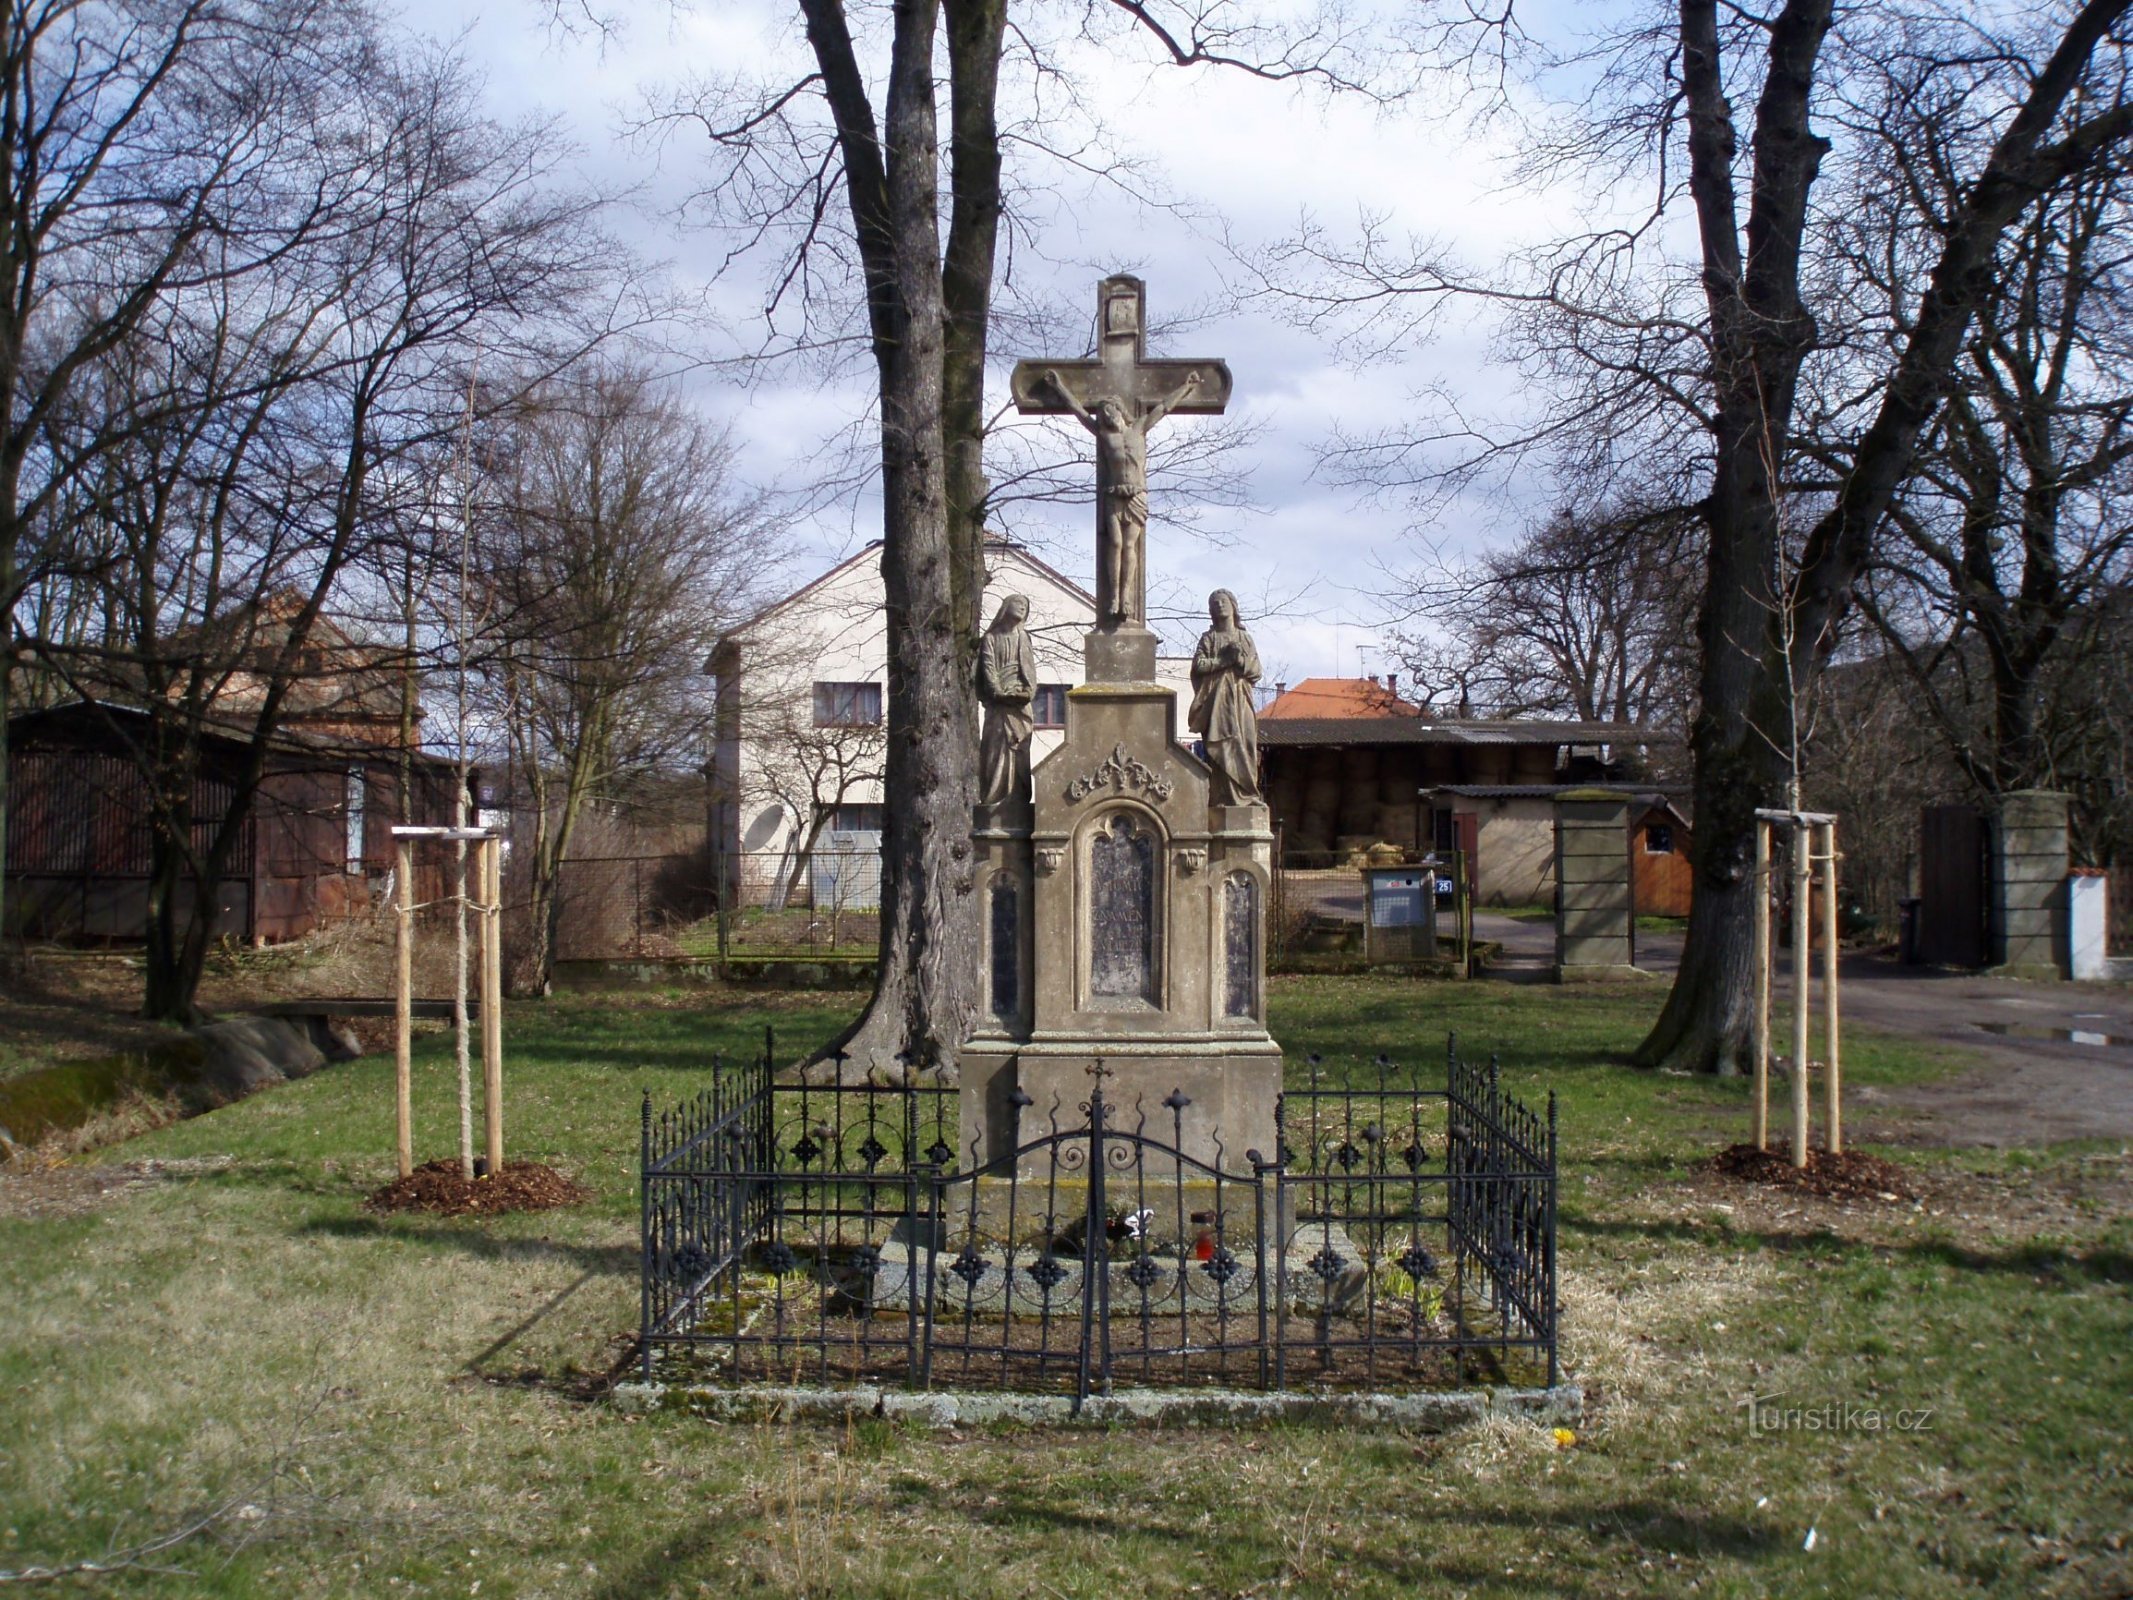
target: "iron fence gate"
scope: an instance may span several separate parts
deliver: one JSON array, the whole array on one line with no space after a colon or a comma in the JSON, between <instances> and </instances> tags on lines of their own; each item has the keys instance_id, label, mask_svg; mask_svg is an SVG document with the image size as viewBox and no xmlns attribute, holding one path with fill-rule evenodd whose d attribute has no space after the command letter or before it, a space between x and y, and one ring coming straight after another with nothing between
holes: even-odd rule
<instances>
[{"instance_id":1,"label":"iron fence gate","mask_svg":"<svg viewBox=\"0 0 2133 1600\"><path fill-rule=\"evenodd\" d=\"M936 1085L776 1084L773 1044L758 1062L715 1069L708 1089L663 1115L643 1103L642 1361L729 1382L883 1383L1100 1394L1120 1382L1141 1386L1243 1385L1265 1389L1433 1386L1482 1376L1557 1381L1555 1102L1539 1117L1501 1089L1494 1065L1472 1066L1449 1049L1442 1088L1385 1060L1341 1071L1314 1057L1277 1104L1275 1150L1232 1153L1175 1090L1155 1105L1112 1091L1099 1067L1084 1101L1038 1107L1016 1093L1010 1154L957 1165L957 1091Z\"/></svg>"}]
</instances>

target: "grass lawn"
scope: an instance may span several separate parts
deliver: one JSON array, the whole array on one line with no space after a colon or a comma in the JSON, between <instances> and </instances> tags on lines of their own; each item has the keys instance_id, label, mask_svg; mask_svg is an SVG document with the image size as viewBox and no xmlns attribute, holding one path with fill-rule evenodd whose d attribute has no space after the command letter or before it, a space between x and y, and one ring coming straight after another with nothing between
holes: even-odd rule
<instances>
[{"instance_id":1,"label":"grass lawn","mask_svg":"<svg viewBox=\"0 0 2133 1600\"><path fill-rule=\"evenodd\" d=\"M767 1019L794 1050L834 1028L853 998L726 993L571 995L510 1013L510 1145L579 1175L596 1197L578 1210L496 1220L376 1219L359 1200L390 1173L390 1061L373 1057L0 1187L0 1571L103 1556L211 1519L199 1533L82 1587L117 1595L983 1596L2104 1595L2133 1589L2133 1451L2124 1421L2133 1368L2133 1162L2123 1148L1961 1154L1894 1147L1926 1199L1853 1209L1720 1184L1693 1163L1744 1130L1744 1087L1619 1066L1661 993L1314 977L1275 982L1273 1031L1299 1054L1437 1056L1451 1028L1531 1100L1561 1094L1563 1279L1568 1364L1587 1386L1591 1411L1573 1446L1523 1424L1436 1438L1325 1430L914 1433L893 1427L720 1427L677 1416L627 1417L588 1397L625 1350L636 1320L636 1106L644 1088L666 1101L695 1085L709 1051L751 1049ZM1925 1080L1965 1064L1859 1035L1846 1048L1856 1087ZM444 1155L455 1143L448 1049L432 1040L418 1064L419 1151ZM1796 1410L1789 1427L1751 1431L1747 1396Z\"/></svg>"}]
</instances>

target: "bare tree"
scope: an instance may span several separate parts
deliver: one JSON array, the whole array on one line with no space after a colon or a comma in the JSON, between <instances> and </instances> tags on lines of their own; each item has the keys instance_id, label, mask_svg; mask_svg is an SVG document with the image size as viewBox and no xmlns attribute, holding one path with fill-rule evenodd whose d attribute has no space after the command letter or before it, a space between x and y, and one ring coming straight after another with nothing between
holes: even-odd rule
<instances>
[{"instance_id":1,"label":"bare tree","mask_svg":"<svg viewBox=\"0 0 2133 1600\"><path fill-rule=\"evenodd\" d=\"M152 801L145 1011L155 1017L188 1017L213 933L216 905L284 721L317 670L313 636L332 598L420 520L404 499L418 478L410 463L462 425L466 371L484 348L537 367L597 337L616 256L591 228L592 199L550 182L556 149L543 127L501 128L481 116L466 71L448 55L389 48L363 12L334 11L333 73L315 73L295 107L309 164L222 197L256 231L294 207L281 247L246 268L202 269L190 285L161 284L130 333L78 372L72 401L51 411L40 434L53 454L95 464L68 581L94 585L100 628L79 642L33 641L40 661L86 699L111 707L110 731L141 772ZM218 819L194 815L204 744L211 734L243 745ZM267 64L238 54L225 70L257 77ZM194 254L228 248L221 227Z\"/></svg>"},{"instance_id":2,"label":"bare tree","mask_svg":"<svg viewBox=\"0 0 2133 1600\"><path fill-rule=\"evenodd\" d=\"M742 254L758 248L773 254L771 316L798 315L810 349L853 337L842 315L858 305L876 373L889 665L881 939L876 990L866 1011L836 1047L862 1071L890 1073L951 1064L978 1013L978 942L968 830L975 793L976 733L970 686L983 577L985 373L1004 201L1001 75L1008 64L1048 92L1074 94L1055 64L1023 54L1035 47L1028 22L1010 30L1006 0L903 0L882 17L835 0L797 0L809 50L804 68L771 85L700 84L671 113L707 133L715 164L710 191ZM1338 20L1312 18L1286 32L1218 6L1116 1L1065 12L1091 35L1152 40L1161 58L1181 65L1227 65L1280 81L1339 82L1349 40ZM1035 115L1012 127L1025 150L1042 150L1053 134ZM945 55L945 108L934 74ZM1087 150L1065 155L1070 166L1090 163Z\"/></svg>"},{"instance_id":3,"label":"bare tree","mask_svg":"<svg viewBox=\"0 0 2133 1600\"><path fill-rule=\"evenodd\" d=\"M514 408L482 454L486 487L475 566L487 603L479 661L530 803L531 837L522 845L531 934L518 966L519 982L537 994L550 988L561 905L557 886L580 819L593 803L620 804L656 776L699 763L712 721L700 667L712 643L748 607L776 525L733 488L731 447L642 367L594 364L543 384Z\"/></svg>"},{"instance_id":4,"label":"bare tree","mask_svg":"<svg viewBox=\"0 0 2133 1600\"><path fill-rule=\"evenodd\" d=\"M2087 696L2063 694L2114 645L2103 604L2133 577L2133 520L2126 515L2133 482L2133 286L2124 239L2133 220L2133 171L2118 150L2041 199L2004 237L1946 404L1922 440L1918 468L1891 505L1888 528L1858 593L1862 609L1966 781L1984 794L2079 782L2067 767ZM1900 71L1872 109L1882 157L1867 169L1884 187L1916 195L1925 219L1945 213L1949 180L1973 137L1959 103L1914 71ZM1899 308L1903 299L1887 270L1918 254L1926 227L1863 205L1857 211L1859 275ZM2097 74L2065 114L2075 129L2119 103L2124 85Z\"/></svg>"},{"instance_id":5,"label":"bare tree","mask_svg":"<svg viewBox=\"0 0 2133 1600\"><path fill-rule=\"evenodd\" d=\"M343 175L317 168L308 125L320 89L348 81L339 0L284 5L266 0L7 0L0 14L0 479L0 785L0 831L6 822L6 729L24 658L23 622L52 620L52 597L27 618L19 613L25 594L67 561L67 542L84 526L78 479L142 421L131 411L101 418L75 401L90 368L138 333L174 293L206 287L277 256L347 194ZM52 431L71 407L63 443Z\"/></svg>"},{"instance_id":6,"label":"bare tree","mask_svg":"<svg viewBox=\"0 0 2133 1600\"><path fill-rule=\"evenodd\" d=\"M1681 972L1638 1060L1704 1070L1742 1070L1751 1048L1754 811L1796 793L1799 733L1818 670L1836 644L1855 580L1949 390L1980 306L1991 296L2003 236L2039 201L2114 152L2133 131L2133 111L2095 69L2119 50L2131 0L2085 0L2004 27L1923 7L1838 10L1830 0L1787 0L1762 12L1685 0L1552 55L1517 32L1514 14L1451 9L1437 45L1496 70L1531 59L1569 71L1589 109L1547 122L1532 143L1534 170L1579 163L1611 205L1633 180L1653 197L1642 219L1608 221L1516 264L1524 277L1465 275L1435 251L1405 252L1375 231L1347 249L1314 234L1294 242L1267 270L1307 318L1402 333L1416 309L1479 296L1506 311L1508 352L1556 385L1540 419L1495 436L1456 416L1427 431L1350 440L1335 459L1367 475L1430 473L1429 450L1457 451L1454 471L1506 465L1549 447L1598 454L1573 465L1602 469L1634 457L1674 462L1705 525L1697 710L1690 737L1695 776L1697 893ZM1816 117L1900 58L1959 88L1976 140L1955 172L1898 320L1877 330L1843 302L1850 289L1817 188L1826 162L1859 159L1842 117ZM1676 216L1693 225L1693 251L1672 255ZM2093 86L2105 101L2090 115L2068 115Z\"/></svg>"},{"instance_id":7,"label":"bare tree","mask_svg":"<svg viewBox=\"0 0 2133 1600\"><path fill-rule=\"evenodd\" d=\"M809 879L814 856L837 811L860 795L878 793L885 774L885 732L879 725L826 722L817 716L812 694L797 687L753 699L741 716L742 734L755 756L739 798L744 805L775 804L789 820L789 842L773 897L781 903L792 898Z\"/></svg>"},{"instance_id":8,"label":"bare tree","mask_svg":"<svg viewBox=\"0 0 2133 1600\"><path fill-rule=\"evenodd\" d=\"M1397 636L1415 691L1427 708L1496 716L1547 715L1673 728L1683 719L1692 672L1686 647L1689 616L1679 573L1695 555L1693 515L1673 508L1604 507L1590 512L1565 507L1537 525L1513 546L1460 565L1441 565L1420 577L1402 602L1415 622Z\"/></svg>"}]
</instances>

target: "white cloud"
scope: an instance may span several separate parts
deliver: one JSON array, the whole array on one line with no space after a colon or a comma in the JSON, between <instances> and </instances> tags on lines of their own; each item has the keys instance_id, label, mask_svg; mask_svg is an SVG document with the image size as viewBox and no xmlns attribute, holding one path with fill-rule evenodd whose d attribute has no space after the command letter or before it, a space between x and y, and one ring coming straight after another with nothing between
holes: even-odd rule
<instances>
[{"instance_id":1,"label":"white cloud","mask_svg":"<svg viewBox=\"0 0 2133 1600\"><path fill-rule=\"evenodd\" d=\"M1099 272L1128 267L1148 277L1151 316L1159 321L1220 297L1226 266L1213 218L1242 240L1270 239L1310 212L1337 231L1363 211L1383 214L1392 233L1433 237L1478 263L1540 236L1569 198L1506 188L1500 152L1469 138L1455 122L1299 94L1234 73L1127 65L1071 39L1061 46L1093 109L1192 217L1144 208L1101 182L1064 179L1034 208L1044 231L1015 261L1019 291L1071 317L1083 315ZM1317 446L1338 428L1366 430L1413 413L1417 389L1447 380L1474 413L1497 412L1517 402L1509 375L1489 369L1482 331L1458 329L1404 361L1343 368L1322 344L1261 314L1235 313L1201 324L1172 342L1179 352L1224 356L1237 376L1237 404L1265 426L1249 467L1258 514L1223 513L1222 546L1159 535L1151 552L1152 586L1184 611L1217 584L1286 608L1259 625L1262 654L1295 676L1357 670L1356 646L1377 640L1387 573L1414 563L1409 507L1368 501L1330 485L1315 471ZM716 247L678 224L676 212L694 176L685 136L668 144L662 159L618 133L648 88L684 74L740 71L797 49L798 26L776 0L724 0L677 11L641 0L618 35L566 35L544 26L541 0L428 0L419 17L424 32L463 40L502 114L557 113L580 145L588 172L641 190L646 200L624 229L635 245L691 281L703 277ZM837 383L798 369L735 390L710 377L696 386L703 405L735 429L746 473L773 484L805 472L812 453L866 407L867 369ZM1471 547L1514 531L1527 508L1504 497L1467 495L1442 508L1427 533L1448 548ZM1087 506L1047 508L1031 520L1039 544L1084 580L1093 561ZM868 535L872 505L825 514L796 534L795 568L826 561ZM744 330L759 308L760 287L737 282L713 293L721 313ZM995 393L1015 357L1037 351L996 350ZM1190 637L1190 615L1167 630Z\"/></svg>"}]
</instances>

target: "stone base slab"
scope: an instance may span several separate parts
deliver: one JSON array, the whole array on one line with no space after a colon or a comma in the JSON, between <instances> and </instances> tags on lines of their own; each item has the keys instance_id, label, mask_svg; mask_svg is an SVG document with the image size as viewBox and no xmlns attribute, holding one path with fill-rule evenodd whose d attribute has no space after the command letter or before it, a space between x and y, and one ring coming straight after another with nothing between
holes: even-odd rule
<instances>
[{"instance_id":1,"label":"stone base slab","mask_svg":"<svg viewBox=\"0 0 2133 1600\"><path fill-rule=\"evenodd\" d=\"M722 1423L846 1423L868 1417L935 1429L1001 1424L1033 1426L1187 1425L1246 1426L1289 1424L1426 1433L1448 1432L1498 1418L1574 1428L1584 1417L1584 1396L1577 1382L1538 1388L1495 1388L1413 1393L1316 1393L1218 1389L1172 1390L1125 1389L1076 1401L1072 1396L1007 1392L965 1393L888 1389L867 1384L844 1388L767 1388L629 1381L614 1385L609 1402L626 1413L675 1411Z\"/></svg>"},{"instance_id":2,"label":"stone base slab","mask_svg":"<svg viewBox=\"0 0 2133 1600\"><path fill-rule=\"evenodd\" d=\"M1131 1238L1115 1242L1101 1264L1110 1317L1170 1317L1227 1306L1234 1315L1254 1315L1259 1292L1257 1252L1232 1233L1225 1244L1230 1259L1217 1261L1153 1250L1144 1256ZM1043 1257L1033 1245L1017 1250L1010 1275L1001 1247L972 1240L974 1277L967 1280L953 1270L962 1248L960 1239L933 1253L936 1315L995 1322L1005 1316L1078 1317L1087 1288L1087 1261L1076 1255L1051 1256L1052 1282L1040 1284L1031 1271ZM1361 1301L1370 1277L1362 1255L1341 1228L1313 1225L1298 1231L1281 1254L1278 1279L1269 1279L1268 1294L1281 1285L1280 1302L1293 1314L1340 1314ZM846 1273L839 1287L877 1314L902 1314L910 1308L915 1282L923 1306L926 1253L905 1243L882 1247L878 1266L863 1282ZM1340 1270L1328 1280L1313 1265L1328 1249L1341 1257Z\"/></svg>"},{"instance_id":3,"label":"stone base slab","mask_svg":"<svg viewBox=\"0 0 2133 1600\"><path fill-rule=\"evenodd\" d=\"M1058 1147L1074 1162L1054 1174L1047 1159L1040 1174L1010 1183L1007 1177L981 1177L952 1191L954 1214L943 1218L936 1244L952 1252L974 1232L983 1241L1008 1241L1025 1251L1042 1245L1048 1235L1079 1238L1087 1216L1089 1193L1085 1159L1087 1140ZM1254 1210L1254 1191L1247 1180L1217 1184L1212 1178L1108 1174L1104 1198L1107 1215L1121 1220L1131 1213L1152 1212L1141 1224L1141 1235L1154 1250L1169 1252L1215 1232L1212 1223L1195 1223L1194 1216L1219 1215L1222 1237L1235 1252L1254 1247L1261 1223ZM1135 1247L1125 1238L1113 1243L1113 1256L1128 1260ZM1271 1215L1265 1222L1283 1235L1293 1230ZM1270 1181L1266 1203L1270 1212L1276 1203Z\"/></svg>"}]
</instances>

